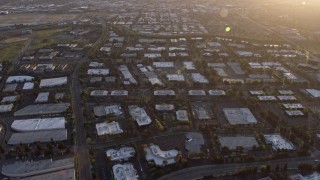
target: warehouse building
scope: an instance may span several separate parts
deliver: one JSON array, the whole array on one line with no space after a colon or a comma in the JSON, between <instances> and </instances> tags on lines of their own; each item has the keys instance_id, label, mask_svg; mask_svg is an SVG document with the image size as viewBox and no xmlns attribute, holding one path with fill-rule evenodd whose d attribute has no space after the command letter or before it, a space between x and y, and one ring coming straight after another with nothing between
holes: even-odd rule
<instances>
[{"instance_id":1,"label":"warehouse building","mask_svg":"<svg viewBox=\"0 0 320 180\"><path fill-rule=\"evenodd\" d=\"M155 104L155 109L158 111L170 111L174 110L174 105L172 104L157 104L156 106Z\"/></svg>"},{"instance_id":2,"label":"warehouse building","mask_svg":"<svg viewBox=\"0 0 320 180\"><path fill-rule=\"evenodd\" d=\"M154 92L154 96L175 96L175 91L173 90L155 90Z\"/></svg>"},{"instance_id":3,"label":"warehouse building","mask_svg":"<svg viewBox=\"0 0 320 180\"><path fill-rule=\"evenodd\" d=\"M58 103L56 104L44 104L30 105L15 112L14 115L15 116L24 116L37 115L54 114L60 114L66 112L70 105L69 103Z\"/></svg>"},{"instance_id":4,"label":"warehouse building","mask_svg":"<svg viewBox=\"0 0 320 180\"><path fill-rule=\"evenodd\" d=\"M224 114L230 125L241 125L252 124L256 124L257 122L256 118L254 116L248 108L224 108L223 110Z\"/></svg>"},{"instance_id":5,"label":"warehouse building","mask_svg":"<svg viewBox=\"0 0 320 180\"><path fill-rule=\"evenodd\" d=\"M67 140L67 130L65 129L58 129L58 130L38 131L33 132L29 132L13 133L9 139L8 142L9 145L25 144L30 144L36 142L51 142L52 140L55 141L63 141Z\"/></svg>"},{"instance_id":6,"label":"warehouse building","mask_svg":"<svg viewBox=\"0 0 320 180\"><path fill-rule=\"evenodd\" d=\"M2 165L2 174L9 177L18 178L33 176L42 174L46 174L64 170L71 169L72 169L74 173L74 159L72 158L68 158L64 159L60 159L56 160L50 159L46 159L34 161L16 161L12 163ZM48 178L50 179L54 178L52 176Z\"/></svg>"},{"instance_id":7,"label":"warehouse building","mask_svg":"<svg viewBox=\"0 0 320 180\"><path fill-rule=\"evenodd\" d=\"M50 93L48 92L43 92L39 93L35 101L35 103L43 103L48 102Z\"/></svg>"},{"instance_id":8,"label":"warehouse building","mask_svg":"<svg viewBox=\"0 0 320 180\"><path fill-rule=\"evenodd\" d=\"M123 133L123 131L120 126L118 122L112 121L114 122L109 123L105 122L96 124L96 127L97 133L99 136L104 135L112 135L119 134Z\"/></svg>"},{"instance_id":9,"label":"warehouse building","mask_svg":"<svg viewBox=\"0 0 320 180\"><path fill-rule=\"evenodd\" d=\"M252 149L253 145L254 146L258 147L259 145L255 137L247 136L220 136L222 137L218 137L219 141L221 145L221 148L226 147L227 147L231 150L237 150L237 148L242 147L244 151L248 151Z\"/></svg>"},{"instance_id":10,"label":"warehouse building","mask_svg":"<svg viewBox=\"0 0 320 180\"><path fill-rule=\"evenodd\" d=\"M174 149L166 151L161 150L159 146L157 145L152 144L147 147L143 148L146 153L146 160L149 161L154 161L155 164L159 166L164 166L176 163L176 159L175 159L178 155L178 151Z\"/></svg>"},{"instance_id":11,"label":"warehouse building","mask_svg":"<svg viewBox=\"0 0 320 180\"><path fill-rule=\"evenodd\" d=\"M113 174L114 178L114 180L138 180L139 177L136 170L132 164L130 163L125 163L123 164L117 164L112 167Z\"/></svg>"},{"instance_id":12,"label":"warehouse building","mask_svg":"<svg viewBox=\"0 0 320 180\"><path fill-rule=\"evenodd\" d=\"M265 141L267 144L271 144L273 149L276 150L280 149L279 150L283 149L288 150L295 150L295 149L294 145L290 142L286 140L279 134L266 134L265 136L264 134Z\"/></svg>"},{"instance_id":13,"label":"warehouse building","mask_svg":"<svg viewBox=\"0 0 320 180\"><path fill-rule=\"evenodd\" d=\"M13 83L24 82L33 81L34 77L30 76L9 76L6 81L6 83Z\"/></svg>"},{"instance_id":14,"label":"warehouse building","mask_svg":"<svg viewBox=\"0 0 320 180\"><path fill-rule=\"evenodd\" d=\"M2 104L3 102L3 104L16 102L18 100L18 96L7 96L3 97L3 98L1 102Z\"/></svg>"},{"instance_id":15,"label":"warehouse building","mask_svg":"<svg viewBox=\"0 0 320 180\"><path fill-rule=\"evenodd\" d=\"M121 147L121 148L117 150L115 149L108 149L106 152L107 157L112 161L126 161L133 157L134 157L134 156L136 152L134 148L132 147Z\"/></svg>"},{"instance_id":16,"label":"warehouse building","mask_svg":"<svg viewBox=\"0 0 320 180\"><path fill-rule=\"evenodd\" d=\"M136 121L139 126L143 126L151 124L152 121L150 117L149 117L144 109L138 106L132 105L133 106L129 106L129 112L132 118Z\"/></svg>"},{"instance_id":17,"label":"warehouse building","mask_svg":"<svg viewBox=\"0 0 320 180\"><path fill-rule=\"evenodd\" d=\"M8 104L6 105L0 105L0 113L4 113L11 112L13 107L15 106L12 104Z\"/></svg>"},{"instance_id":18,"label":"warehouse building","mask_svg":"<svg viewBox=\"0 0 320 180\"><path fill-rule=\"evenodd\" d=\"M177 111L176 112L176 119L179 121L188 121L189 120L188 115L188 114L187 110L179 110Z\"/></svg>"},{"instance_id":19,"label":"warehouse building","mask_svg":"<svg viewBox=\"0 0 320 180\"><path fill-rule=\"evenodd\" d=\"M61 77L57 78L52 78L46 79L42 79L39 86L41 88L51 87L60 86L67 84L67 77Z\"/></svg>"},{"instance_id":20,"label":"warehouse building","mask_svg":"<svg viewBox=\"0 0 320 180\"><path fill-rule=\"evenodd\" d=\"M120 105L110 105L108 106L97 106L93 108L93 109L95 116L100 117L111 115L119 116L123 114L122 109Z\"/></svg>"},{"instance_id":21,"label":"warehouse building","mask_svg":"<svg viewBox=\"0 0 320 180\"><path fill-rule=\"evenodd\" d=\"M33 119L28 119L18 120L14 120L11 126L12 129L19 132L28 132L39 131L50 130L65 129L65 124L66 122L64 117L56 117L54 118Z\"/></svg>"}]
</instances>

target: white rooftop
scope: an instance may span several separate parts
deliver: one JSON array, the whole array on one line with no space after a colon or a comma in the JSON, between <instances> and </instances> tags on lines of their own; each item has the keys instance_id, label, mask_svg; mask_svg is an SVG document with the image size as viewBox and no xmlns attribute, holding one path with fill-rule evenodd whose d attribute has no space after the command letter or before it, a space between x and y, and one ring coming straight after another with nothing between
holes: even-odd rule
<instances>
[{"instance_id":1,"label":"white rooftop","mask_svg":"<svg viewBox=\"0 0 320 180\"><path fill-rule=\"evenodd\" d=\"M157 68L170 68L174 67L174 63L172 62L153 62L153 66L155 66Z\"/></svg>"},{"instance_id":2,"label":"white rooftop","mask_svg":"<svg viewBox=\"0 0 320 180\"><path fill-rule=\"evenodd\" d=\"M124 164L117 164L112 167L114 178L116 180L138 180L139 176L138 176L137 172L134 167L131 163L126 163Z\"/></svg>"},{"instance_id":3,"label":"white rooftop","mask_svg":"<svg viewBox=\"0 0 320 180\"><path fill-rule=\"evenodd\" d=\"M63 117L56 117L54 118L50 118L36 119L32 119L16 120L12 122L11 128L16 131L22 132L37 131L50 130L61 129L65 129L65 118Z\"/></svg>"},{"instance_id":4,"label":"white rooftop","mask_svg":"<svg viewBox=\"0 0 320 180\"><path fill-rule=\"evenodd\" d=\"M156 106L155 104L155 109L159 111L169 111L174 110L174 105L172 104L157 104Z\"/></svg>"},{"instance_id":5,"label":"white rooftop","mask_svg":"<svg viewBox=\"0 0 320 180\"><path fill-rule=\"evenodd\" d=\"M89 67L99 67L104 66L104 63L94 62L90 62Z\"/></svg>"},{"instance_id":6,"label":"white rooftop","mask_svg":"<svg viewBox=\"0 0 320 180\"><path fill-rule=\"evenodd\" d=\"M108 91L104 90L93 90L92 92L91 90L90 96L99 96L97 97L107 96L108 95Z\"/></svg>"},{"instance_id":7,"label":"white rooftop","mask_svg":"<svg viewBox=\"0 0 320 180\"><path fill-rule=\"evenodd\" d=\"M294 101L298 99L294 96L288 95L280 95L282 96L277 96L277 98L281 101Z\"/></svg>"},{"instance_id":8,"label":"white rooftop","mask_svg":"<svg viewBox=\"0 0 320 180\"><path fill-rule=\"evenodd\" d=\"M39 86L40 88L49 87L59 86L67 84L67 77L65 76L66 77L52 78L46 79L42 79Z\"/></svg>"},{"instance_id":9,"label":"white rooftop","mask_svg":"<svg viewBox=\"0 0 320 180\"><path fill-rule=\"evenodd\" d=\"M261 101L275 101L278 99L274 96L257 96L257 98Z\"/></svg>"},{"instance_id":10,"label":"white rooftop","mask_svg":"<svg viewBox=\"0 0 320 180\"><path fill-rule=\"evenodd\" d=\"M185 69L190 70L195 70L196 69L194 63L191 61L184 61L183 64Z\"/></svg>"},{"instance_id":11,"label":"white rooftop","mask_svg":"<svg viewBox=\"0 0 320 180\"><path fill-rule=\"evenodd\" d=\"M176 117L178 121L188 121L189 120L188 115L188 114L187 110L179 110L177 111L176 112Z\"/></svg>"},{"instance_id":12,"label":"white rooftop","mask_svg":"<svg viewBox=\"0 0 320 180\"><path fill-rule=\"evenodd\" d=\"M14 95L16 96L7 96L3 97L3 98L1 102L2 103L11 103L16 101L18 97L19 96Z\"/></svg>"},{"instance_id":13,"label":"white rooftop","mask_svg":"<svg viewBox=\"0 0 320 180\"><path fill-rule=\"evenodd\" d=\"M279 94L284 95L293 95L294 94L292 90L278 90Z\"/></svg>"},{"instance_id":14,"label":"white rooftop","mask_svg":"<svg viewBox=\"0 0 320 180\"><path fill-rule=\"evenodd\" d=\"M205 96L206 94L207 93L203 90L189 90L188 93L189 96Z\"/></svg>"},{"instance_id":15,"label":"white rooftop","mask_svg":"<svg viewBox=\"0 0 320 180\"><path fill-rule=\"evenodd\" d=\"M140 106L131 105L133 106L129 106L129 112L132 118L137 122L139 126L142 126L150 124L152 121L150 117L149 117L144 109L139 107Z\"/></svg>"},{"instance_id":16,"label":"white rooftop","mask_svg":"<svg viewBox=\"0 0 320 180\"><path fill-rule=\"evenodd\" d=\"M175 158L177 157L178 153L178 151L174 149L172 150L165 151L161 150L159 146L158 145L154 145L152 144L144 149L146 152L146 160L149 161L154 161L156 165L160 166L164 166L172 164L176 163L175 162Z\"/></svg>"},{"instance_id":17,"label":"white rooftop","mask_svg":"<svg viewBox=\"0 0 320 180\"><path fill-rule=\"evenodd\" d=\"M173 90L155 90L154 93L155 96L174 96L175 95L175 91Z\"/></svg>"},{"instance_id":18,"label":"white rooftop","mask_svg":"<svg viewBox=\"0 0 320 180\"><path fill-rule=\"evenodd\" d=\"M0 113L2 113L11 112L11 111L14 106L13 104L10 104L6 105L0 105Z\"/></svg>"},{"instance_id":19,"label":"white rooftop","mask_svg":"<svg viewBox=\"0 0 320 180\"><path fill-rule=\"evenodd\" d=\"M268 135L264 135L265 140L267 144L271 144L274 150L280 149L293 150L295 149L292 143L286 140L279 134L266 134Z\"/></svg>"},{"instance_id":20,"label":"white rooftop","mask_svg":"<svg viewBox=\"0 0 320 180\"><path fill-rule=\"evenodd\" d=\"M262 90L250 90L250 94L253 95L263 95L266 93Z\"/></svg>"},{"instance_id":21,"label":"white rooftop","mask_svg":"<svg viewBox=\"0 0 320 180\"><path fill-rule=\"evenodd\" d=\"M306 89L306 90L311 96L315 98L319 98L320 96L320 90L312 89Z\"/></svg>"},{"instance_id":22,"label":"white rooftop","mask_svg":"<svg viewBox=\"0 0 320 180\"><path fill-rule=\"evenodd\" d=\"M108 149L106 152L107 157L110 158L111 161L117 161L128 160L133 157L134 157L135 153L136 153L134 148L132 147L121 147L121 148L117 150L115 149Z\"/></svg>"},{"instance_id":23,"label":"white rooftop","mask_svg":"<svg viewBox=\"0 0 320 180\"><path fill-rule=\"evenodd\" d=\"M49 98L49 94L51 93L47 92L42 92L40 93L39 93L35 101L37 103L47 102Z\"/></svg>"},{"instance_id":24,"label":"white rooftop","mask_svg":"<svg viewBox=\"0 0 320 180\"><path fill-rule=\"evenodd\" d=\"M128 91L126 90L115 90L111 91L111 96L128 96Z\"/></svg>"},{"instance_id":25,"label":"white rooftop","mask_svg":"<svg viewBox=\"0 0 320 180\"><path fill-rule=\"evenodd\" d=\"M87 74L90 75L108 75L109 73L109 69L88 69Z\"/></svg>"},{"instance_id":26,"label":"white rooftop","mask_svg":"<svg viewBox=\"0 0 320 180\"><path fill-rule=\"evenodd\" d=\"M302 104L298 103L283 103L282 105L287 109L303 109L304 108Z\"/></svg>"},{"instance_id":27,"label":"white rooftop","mask_svg":"<svg viewBox=\"0 0 320 180\"><path fill-rule=\"evenodd\" d=\"M214 96L222 96L226 95L226 92L223 90L210 90L208 91L209 95Z\"/></svg>"},{"instance_id":28,"label":"white rooftop","mask_svg":"<svg viewBox=\"0 0 320 180\"><path fill-rule=\"evenodd\" d=\"M32 90L34 87L34 83L32 82L28 82L24 83L22 90L23 89L24 90Z\"/></svg>"},{"instance_id":29,"label":"white rooftop","mask_svg":"<svg viewBox=\"0 0 320 180\"><path fill-rule=\"evenodd\" d=\"M169 81L185 81L184 75L180 74L167 74L167 77Z\"/></svg>"},{"instance_id":30,"label":"white rooftop","mask_svg":"<svg viewBox=\"0 0 320 180\"><path fill-rule=\"evenodd\" d=\"M300 110L285 110L286 114L289 116L304 116L304 113Z\"/></svg>"},{"instance_id":31,"label":"white rooftop","mask_svg":"<svg viewBox=\"0 0 320 180\"><path fill-rule=\"evenodd\" d=\"M97 133L99 136L104 135L111 134L109 135L119 134L123 133L123 131L120 126L118 122L112 121L114 122L109 123L105 122L96 124Z\"/></svg>"},{"instance_id":32,"label":"white rooftop","mask_svg":"<svg viewBox=\"0 0 320 180\"><path fill-rule=\"evenodd\" d=\"M205 84L209 83L209 80L204 76L199 73L191 73L191 77L194 82L201 83L205 83Z\"/></svg>"},{"instance_id":33,"label":"white rooftop","mask_svg":"<svg viewBox=\"0 0 320 180\"><path fill-rule=\"evenodd\" d=\"M22 82L31 81L35 78L31 76L9 76L6 81L6 83Z\"/></svg>"}]
</instances>

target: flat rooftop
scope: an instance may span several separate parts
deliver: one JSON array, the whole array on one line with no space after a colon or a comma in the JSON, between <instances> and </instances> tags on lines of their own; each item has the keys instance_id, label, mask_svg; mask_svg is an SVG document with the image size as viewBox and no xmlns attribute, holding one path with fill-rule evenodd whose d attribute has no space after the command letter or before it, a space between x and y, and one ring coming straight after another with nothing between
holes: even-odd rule
<instances>
[{"instance_id":1,"label":"flat rooftop","mask_svg":"<svg viewBox=\"0 0 320 180\"><path fill-rule=\"evenodd\" d=\"M154 161L156 165L163 166L173 164L175 163L175 158L178 154L178 151L174 149L166 151L161 150L159 146L157 145L150 145L144 149L146 152L146 160L149 161ZM166 164L163 162L166 161Z\"/></svg>"},{"instance_id":2,"label":"flat rooftop","mask_svg":"<svg viewBox=\"0 0 320 180\"><path fill-rule=\"evenodd\" d=\"M132 164L130 163L126 163L122 164L117 164L112 167L114 178L116 180L138 180L139 177L136 170Z\"/></svg>"},{"instance_id":3,"label":"flat rooftop","mask_svg":"<svg viewBox=\"0 0 320 180\"><path fill-rule=\"evenodd\" d=\"M238 147L240 146L244 148L245 149L250 149L254 146L258 147L259 146L257 140L256 142L256 138L252 136L253 137L249 136L222 136L218 138L220 143L221 143L221 147L227 147L232 150L234 150Z\"/></svg>"},{"instance_id":4,"label":"flat rooftop","mask_svg":"<svg viewBox=\"0 0 320 180\"><path fill-rule=\"evenodd\" d=\"M59 114L65 112L66 112L70 105L69 103L59 103L55 104L44 104L30 105L15 112L14 115L15 116L21 116L36 115L53 114Z\"/></svg>"},{"instance_id":5,"label":"flat rooftop","mask_svg":"<svg viewBox=\"0 0 320 180\"><path fill-rule=\"evenodd\" d=\"M152 121L150 117L149 117L144 109L138 106L131 105L133 106L129 106L129 112L132 118L136 121L139 126L143 126L146 125L151 124Z\"/></svg>"},{"instance_id":6,"label":"flat rooftop","mask_svg":"<svg viewBox=\"0 0 320 180\"><path fill-rule=\"evenodd\" d=\"M21 177L32 176L41 174L45 173L49 173L61 170L68 169L73 169L74 167L74 159L72 158L67 158L65 159L55 160L49 159L34 161L16 161L12 163L8 164L3 164L2 169L2 174L6 176L13 177Z\"/></svg>"},{"instance_id":7,"label":"flat rooftop","mask_svg":"<svg viewBox=\"0 0 320 180\"><path fill-rule=\"evenodd\" d=\"M319 98L320 96L320 90L312 89L306 89L306 92L310 94L310 96L312 96L314 98Z\"/></svg>"},{"instance_id":8,"label":"flat rooftop","mask_svg":"<svg viewBox=\"0 0 320 180\"><path fill-rule=\"evenodd\" d=\"M172 104L157 104L156 106L155 104L155 109L159 111L170 111L174 110L174 105Z\"/></svg>"},{"instance_id":9,"label":"flat rooftop","mask_svg":"<svg viewBox=\"0 0 320 180\"><path fill-rule=\"evenodd\" d=\"M200 133L190 132L185 134L186 138L185 147L188 151L190 154L195 153L201 153L201 147L205 144L203 135Z\"/></svg>"},{"instance_id":10,"label":"flat rooftop","mask_svg":"<svg viewBox=\"0 0 320 180\"><path fill-rule=\"evenodd\" d=\"M107 106L97 106L93 108L93 109L95 116L101 117L111 115L119 116L123 114L122 109L120 105L109 105Z\"/></svg>"},{"instance_id":11,"label":"flat rooftop","mask_svg":"<svg viewBox=\"0 0 320 180\"><path fill-rule=\"evenodd\" d=\"M206 94L207 93L203 90L189 90L188 93L189 96L205 96Z\"/></svg>"},{"instance_id":12,"label":"flat rooftop","mask_svg":"<svg viewBox=\"0 0 320 180\"><path fill-rule=\"evenodd\" d=\"M115 90L111 91L111 94L109 95L114 96L128 96L128 91L126 90Z\"/></svg>"},{"instance_id":13,"label":"flat rooftop","mask_svg":"<svg viewBox=\"0 0 320 180\"><path fill-rule=\"evenodd\" d=\"M155 96L174 96L175 95L175 91L173 90L155 90L154 93Z\"/></svg>"},{"instance_id":14,"label":"flat rooftop","mask_svg":"<svg viewBox=\"0 0 320 180\"><path fill-rule=\"evenodd\" d=\"M214 96L222 96L226 95L226 92L223 90L210 90L208 91L209 95Z\"/></svg>"},{"instance_id":15,"label":"flat rooftop","mask_svg":"<svg viewBox=\"0 0 320 180\"><path fill-rule=\"evenodd\" d=\"M110 158L111 161L118 161L127 160L135 155L136 152L134 148L132 147L122 147L119 149L108 149L106 152L107 157Z\"/></svg>"},{"instance_id":16,"label":"flat rooftop","mask_svg":"<svg viewBox=\"0 0 320 180\"><path fill-rule=\"evenodd\" d=\"M279 134L267 134L265 135L264 136L265 140L267 144L271 144L273 149L275 150L280 149L294 150L295 149L292 143L286 140Z\"/></svg>"},{"instance_id":17,"label":"flat rooftop","mask_svg":"<svg viewBox=\"0 0 320 180\"><path fill-rule=\"evenodd\" d=\"M12 123L11 128L16 131L23 132L41 131L46 130L65 129L65 118L63 117L55 117L57 118L52 118L34 119L16 120Z\"/></svg>"},{"instance_id":18,"label":"flat rooftop","mask_svg":"<svg viewBox=\"0 0 320 180\"><path fill-rule=\"evenodd\" d=\"M42 131L31 132L13 133L9 139L8 142L8 144L13 145L20 144L20 143L24 144L28 144L36 142L50 142L51 140L56 141L62 141L67 140L67 130L65 129L60 129L56 130Z\"/></svg>"},{"instance_id":19,"label":"flat rooftop","mask_svg":"<svg viewBox=\"0 0 320 180\"><path fill-rule=\"evenodd\" d=\"M105 122L96 124L97 133L100 137L102 135L106 135L111 134L109 135L119 134L123 133L123 131L120 126L118 122L117 122L114 121L109 123Z\"/></svg>"},{"instance_id":20,"label":"flat rooftop","mask_svg":"<svg viewBox=\"0 0 320 180\"><path fill-rule=\"evenodd\" d=\"M46 79L42 79L40 83L39 88L50 87L60 86L63 85L67 84L67 77L60 77L58 78L52 78Z\"/></svg>"},{"instance_id":21,"label":"flat rooftop","mask_svg":"<svg viewBox=\"0 0 320 180\"><path fill-rule=\"evenodd\" d=\"M179 110L177 111L176 112L176 117L178 121L188 121L189 120L188 115L188 114L187 110Z\"/></svg>"},{"instance_id":22,"label":"flat rooftop","mask_svg":"<svg viewBox=\"0 0 320 180\"><path fill-rule=\"evenodd\" d=\"M24 180L38 180L53 179L70 180L75 180L75 169L73 168L69 169L67 169L54 172L50 173L42 174L25 178L22 179Z\"/></svg>"},{"instance_id":23,"label":"flat rooftop","mask_svg":"<svg viewBox=\"0 0 320 180\"><path fill-rule=\"evenodd\" d=\"M235 125L252 124L256 124L257 122L257 120L256 119L248 108L224 108L223 111L225 115L226 118L230 124L231 125Z\"/></svg>"}]
</instances>

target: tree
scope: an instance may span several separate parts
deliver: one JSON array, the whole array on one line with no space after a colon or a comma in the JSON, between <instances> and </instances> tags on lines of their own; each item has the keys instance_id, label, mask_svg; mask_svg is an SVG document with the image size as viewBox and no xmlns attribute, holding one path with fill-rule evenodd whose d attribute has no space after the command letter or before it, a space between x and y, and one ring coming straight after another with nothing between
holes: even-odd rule
<instances>
[{"instance_id":1,"label":"tree","mask_svg":"<svg viewBox=\"0 0 320 180\"><path fill-rule=\"evenodd\" d=\"M287 171L287 163L285 163L283 167L282 171Z\"/></svg>"}]
</instances>

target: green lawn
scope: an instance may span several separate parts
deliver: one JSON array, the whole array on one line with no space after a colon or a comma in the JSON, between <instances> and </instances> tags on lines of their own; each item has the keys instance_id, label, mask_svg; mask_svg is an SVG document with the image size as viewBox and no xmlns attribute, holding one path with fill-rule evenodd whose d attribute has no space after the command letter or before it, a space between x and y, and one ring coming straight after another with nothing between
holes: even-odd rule
<instances>
[{"instance_id":1,"label":"green lawn","mask_svg":"<svg viewBox=\"0 0 320 180\"><path fill-rule=\"evenodd\" d=\"M49 46L56 43L56 38L55 40L54 36L62 32L69 30L71 28L61 28L59 29L48 29L44 30L34 31L32 35L34 38L31 44L29 49L33 50L42 48L48 46Z\"/></svg>"},{"instance_id":2,"label":"green lawn","mask_svg":"<svg viewBox=\"0 0 320 180\"><path fill-rule=\"evenodd\" d=\"M26 41L19 41L21 42L12 43L2 47L0 47L0 61L4 61L4 60L8 61L12 61L16 59L19 55L20 52L25 45Z\"/></svg>"}]
</instances>

